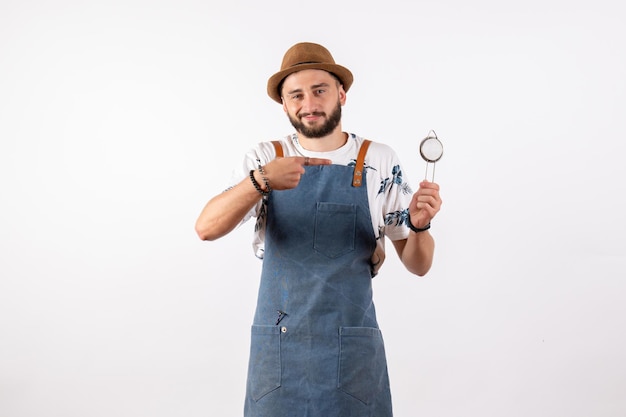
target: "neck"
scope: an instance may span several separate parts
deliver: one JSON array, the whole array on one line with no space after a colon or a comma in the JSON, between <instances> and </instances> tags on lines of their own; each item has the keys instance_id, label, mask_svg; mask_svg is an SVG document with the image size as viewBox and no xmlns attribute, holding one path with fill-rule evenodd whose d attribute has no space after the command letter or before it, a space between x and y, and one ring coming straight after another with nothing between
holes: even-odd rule
<instances>
[{"instance_id":1,"label":"neck","mask_svg":"<svg viewBox=\"0 0 626 417\"><path fill-rule=\"evenodd\" d=\"M343 146L346 142L348 137L347 133L343 132L339 126L329 135L318 138L310 138L305 136L298 132L298 138L299 142L304 149L316 152L326 152L335 150Z\"/></svg>"}]
</instances>

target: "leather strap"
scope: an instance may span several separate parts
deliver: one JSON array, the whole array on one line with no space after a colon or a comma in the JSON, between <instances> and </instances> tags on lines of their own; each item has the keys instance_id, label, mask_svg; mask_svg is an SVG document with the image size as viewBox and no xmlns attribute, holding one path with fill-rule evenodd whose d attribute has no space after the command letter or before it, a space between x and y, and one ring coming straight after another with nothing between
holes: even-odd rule
<instances>
[{"instance_id":1,"label":"leather strap","mask_svg":"<svg viewBox=\"0 0 626 417\"><path fill-rule=\"evenodd\" d=\"M282 158L284 155L282 146L280 142L281 141L272 141L272 143L274 146L276 153L276 157L278 157Z\"/></svg>"},{"instance_id":2,"label":"leather strap","mask_svg":"<svg viewBox=\"0 0 626 417\"><path fill-rule=\"evenodd\" d=\"M354 171L352 185L355 187L360 187L362 184L362 178L364 169L364 165L365 157L368 148L371 142L370 140L365 139L362 144L358 154Z\"/></svg>"}]
</instances>

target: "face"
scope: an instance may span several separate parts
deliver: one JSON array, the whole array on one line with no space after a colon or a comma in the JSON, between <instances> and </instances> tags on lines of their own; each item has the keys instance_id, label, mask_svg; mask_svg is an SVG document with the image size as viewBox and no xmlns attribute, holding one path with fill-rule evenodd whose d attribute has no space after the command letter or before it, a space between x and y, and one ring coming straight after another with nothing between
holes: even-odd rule
<instances>
[{"instance_id":1,"label":"face","mask_svg":"<svg viewBox=\"0 0 626 417\"><path fill-rule=\"evenodd\" d=\"M346 96L343 88L335 77L323 70L303 70L289 75L283 82L282 91L283 108L292 124L298 133L309 138L321 138L329 135L337 129L341 120L341 108L345 103Z\"/></svg>"}]
</instances>

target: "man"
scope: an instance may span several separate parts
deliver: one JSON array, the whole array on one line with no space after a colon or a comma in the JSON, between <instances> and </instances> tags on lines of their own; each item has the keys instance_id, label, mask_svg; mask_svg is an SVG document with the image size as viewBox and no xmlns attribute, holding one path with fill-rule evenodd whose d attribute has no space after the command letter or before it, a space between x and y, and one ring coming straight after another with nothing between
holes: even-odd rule
<instances>
[{"instance_id":1,"label":"man","mask_svg":"<svg viewBox=\"0 0 626 417\"><path fill-rule=\"evenodd\" d=\"M252 216L257 217L254 246L263 263L257 306L252 329L245 411L245 417L392 417L391 399L383 341L376 319L371 282L383 262L385 237L389 238L407 270L421 276L429 271L433 260L434 241L428 229L441 204L438 184L423 181L415 195L404 180L397 155L390 147L342 131L341 110L353 80L352 72L336 64L330 52L320 44L298 43L286 52L280 70L268 80L268 95L280 104L297 132L278 141L261 143L246 155L243 168L231 187L208 202L197 220L196 231L202 240L213 240L221 237Z\"/></svg>"}]
</instances>

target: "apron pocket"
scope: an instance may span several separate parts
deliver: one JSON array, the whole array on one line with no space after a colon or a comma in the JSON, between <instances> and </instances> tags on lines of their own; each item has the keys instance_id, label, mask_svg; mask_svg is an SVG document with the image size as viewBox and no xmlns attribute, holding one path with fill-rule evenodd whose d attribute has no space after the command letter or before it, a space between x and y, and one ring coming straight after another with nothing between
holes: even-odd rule
<instances>
[{"instance_id":1,"label":"apron pocket","mask_svg":"<svg viewBox=\"0 0 626 417\"><path fill-rule=\"evenodd\" d=\"M364 327L340 327L340 345L338 387L342 391L366 404L370 403L374 397L388 385L387 370L383 339L380 329Z\"/></svg>"},{"instance_id":2,"label":"apron pocket","mask_svg":"<svg viewBox=\"0 0 626 417\"><path fill-rule=\"evenodd\" d=\"M248 386L249 392L254 401L258 401L264 396L273 391L281 386L280 340L280 328L277 326L267 326L253 325L251 331L251 347L248 374Z\"/></svg>"},{"instance_id":3,"label":"apron pocket","mask_svg":"<svg viewBox=\"0 0 626 417\"><path fill-rule=\"evenodd\" d=\"M316 251L330 258L336 258L341 256L354 250L356 221L356 206L352 204L344 204L324 202L318 202L316 212L315 225L314 248Z\"/></svg>"}]
</instances>

